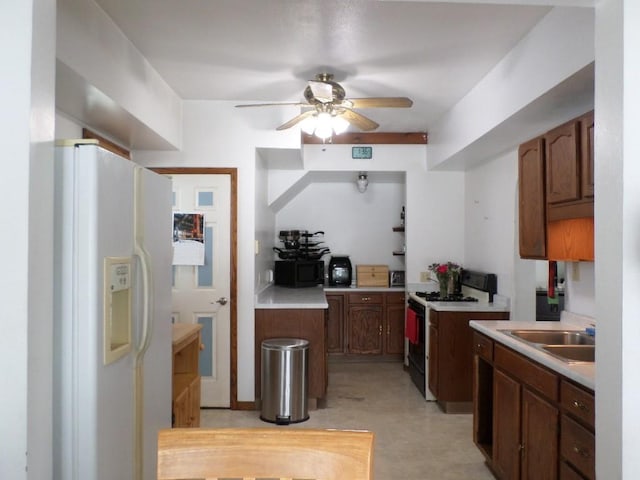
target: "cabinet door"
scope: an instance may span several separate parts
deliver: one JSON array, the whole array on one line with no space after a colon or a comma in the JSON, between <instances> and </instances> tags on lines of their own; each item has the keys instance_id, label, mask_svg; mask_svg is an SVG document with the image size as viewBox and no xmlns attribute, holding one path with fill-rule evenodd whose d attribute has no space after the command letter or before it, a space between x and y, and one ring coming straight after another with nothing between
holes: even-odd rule
<instances>
[{"instance_id":1,"label":"cabinet door","mask_svg":"<svg viewBox=\"0 0 640 480\"><path fill-rule=\"evenodd\" d=\"M349 344L348 349L349 353L368 354L378 354L382 353L382 306L370 305L353 305L349 307Z\"/></svg>"},{"instance_id":2,"label":"cabinet door","mask_svg":"<svg viewBox=\"0 0 640 480\"><path fill-rule=\"evenodd\" d=\"M590 198L594 197L594 113L593 111L580 118L580 131L581 147L580 151L582 198Z\"/></svg>"},{"instance_id":3,"label":"cabinet door","mask_svg":"<svg viewBox=\"0 0 640 480\"><path fill-rule=\"evenodd\" d=\"M200 426L200 409L201 387L201 377L197 376L189 386L189 405L190 427L196 428Z\"/></svg>"},{"instance_id":4,"label":"cabinet door","mask_svg":"<svg viewBox=\"0 0 640 480\"><path fill-rule=\"evenodd\" d=\"M521 388L520 384L499 370L494 370L494 396L493 425L494 443L493 456L494 466L500 478L509 479L518 479L520 472L520 462L521 446L520 442L521 394Z\"/></svg>"},{"instance_id":5,"label":"cabinet door","mask_svg":"<svg viewBox=\"0 0 640 480\"><path fill-rule=\"evenodd\" d=\"M433 325L429 325L429 347L428 370L429 373L428 378L428 385L429 389L436 398L440 398L439 385L439 357L438 344L439 346L438 329Z\"/></svg>"},{"instance_id":6,"label":"cabinet door","mask_svg":"<svg viewBox=\"0 0 640 480\"><path fill-rule=\"evenodd\" d=\"M546 222L544 146L543 138L537 138L521 145L518 152L519 170L519 178L518 182L519 192L519 248L521 258L527 258L542 259L546 258Z\"/></svg>"},{"instance_id":7,"label":"cabinet door","mask_svg":"<svg viewBox=\"0 0 640 480\"><path fill-rule=\"evenodd\" d=\"M187 427L191 427L191 404L190 391L189 389L185 389L175 398L173 406L173 428Z\"/></svg>"},{"instance_id":8,"label":"cabinet door","mask_svg":"<svg viewBox=\"0 0 640 480\"><path fill-rule=\"evenodd\" d=\"M404 304L397 305L387 305L385 319L386 326L385 331L385 354L404 354L404 325L405 309Z\"/></svg>"},{"instance_id":9,"label":"cabinet door","mask_svg":"<svg viewBox=\"0 0 640 480\"><path fill-rule=\"evenodd\" d=\"M522 464L521 479L526 480L556 480L558 469L558 448L559 410L553 405L528 389L523 389L522 420Z\"/></svg>"},{"instance_id":10,"label":"cabinet door","mask_svg":"<svg viewBox=\"0 0 640 480\"><path fill-rule=\"evenodd\" d=\"M545 155L547 190L547 202L551 204L580 200L580 177L578 151L578 122L573 121L549 131L545 136Z\"/></svg>"},{"instance_id":11,"label":"cabinet door","mask_svg":"<svg viewBox=\"0 0 640 480\"><path fill-rule=\"evenodd\" d=\"M327 295L328 310L327 311L327 347L329 353L344 353L344 295Z\"/></svg>"}]
</instances>

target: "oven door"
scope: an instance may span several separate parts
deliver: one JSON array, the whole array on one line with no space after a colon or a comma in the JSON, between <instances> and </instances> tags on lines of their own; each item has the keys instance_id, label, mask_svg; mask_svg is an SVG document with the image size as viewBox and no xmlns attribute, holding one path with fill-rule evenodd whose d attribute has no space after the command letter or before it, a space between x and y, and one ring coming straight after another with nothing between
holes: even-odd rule
<instances>
[{"instance_id":1,"label":"oven door","mask_svg":"<svg viewBox=\"0 0 640 480\"><path fill-rule=\"evenodd\" d=\"M408 368L411 379L421 393L425 398L430 399L431 395L427 389L428 381L428 359L428 325L426 322L426 307L418 302L410 299L407 308L415 312L417 320L417 333L418 343L413 343L409 342L408 349Z\"/></svg>"}]
</instances>

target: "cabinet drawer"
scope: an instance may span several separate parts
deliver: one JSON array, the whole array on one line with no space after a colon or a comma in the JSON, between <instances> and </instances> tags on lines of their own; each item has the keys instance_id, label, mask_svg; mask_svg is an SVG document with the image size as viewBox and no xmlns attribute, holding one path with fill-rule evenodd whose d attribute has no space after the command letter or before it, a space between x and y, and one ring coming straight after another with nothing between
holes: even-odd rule
<instances>
[{"instance_id":1,"label":"cabinet drawer","mask_svg":"<svg viewBox=\"0 0 640 480\"><path fill-rule=\"evenodd\" d=\"M348 300L350 304L383 304L383 293L360 292L362 293L350 293L348 296Z\"/></svg>"},{"instance_id":2,"label":"cabinet drawer","mask_svg":"<svg viewBox=\"0 0 640 480\"><path fill-rule=\"evenodd\" d=\"M491 362L493 359L493 341L487 337L474 331L473 344L474 353L478 355Z\"/></svg>"},{"instance_id":3,"label":"cabinet drawer","mask_svg":"<svg viewBox=\"0 0 640 480\"><path fill-rule=\"evenodd\" d=\"M585 428L565 415L562 415L561 422L561 456L572 465L581 473L591 480L595 478L595 436Z\"/></svg>"},{"instance_id":4,"label":"cabinet drawer","mask_svg":"<svg viewBox=\"0 0 640 480\"><path fill-rule=\"evenodd\" d=\"M559 476L559 480L584 480L584 477L575 471L570 465L563 461L560 462Z\"/></svg>"},{"instance_id":5,"label":"cabinet drawer","mask_svg":"<svg viewBox=\"0 0 640 480\"><path fill-rule=\"evenodd\" d=\"M519 354L499 345L495 345L494 350L494 363L496 367L500 368L516 377L523 383L532 387L552 400L558 401L559 380L556 374L542 367L530 360Z\"/></svg>"},{"instance_id":6,"label":"cabinet drawer","mask_svg":"<svg viewBox=\"0 0 640 480\"><path fill-rule=\"evenodd\" d=\"M387 304L404 304L405 302L405 296L404 292L392 292L386 294L386 300Z\"/></svg>"},{"instance_id":7,"label":"cabinet drawer","mask_svg":"<svg viewBox=\"0 0 640 480\"><path fill-rule=\"evenodd\" d=\"M565 380L561 380L561 391L560 395L561 401L561 405L568 414L580 420L593 429L595 422L595 401L594 394L582 388L572 384Z\"/></svg>"}]
</instances>

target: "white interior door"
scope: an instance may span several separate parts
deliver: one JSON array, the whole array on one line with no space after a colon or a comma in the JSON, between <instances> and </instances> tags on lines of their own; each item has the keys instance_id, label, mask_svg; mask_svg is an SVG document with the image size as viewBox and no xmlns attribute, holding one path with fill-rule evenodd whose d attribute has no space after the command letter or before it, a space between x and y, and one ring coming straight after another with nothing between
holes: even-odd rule
<instances>
[{"instance_id":1,"label":"white interior door","mask_svg":"<svg viewBox=\"0 0 640 480\"><path fill-rule=\"evenodd\" d=\"M200 371L202 378L201 405L205 407L230 407L230 306L228 302L230 295L230 175L201 175L177 174L172 176L174 212L197 213L204 213L204 236L205 256L204 265L198 266L174 265L172 304L174 321L178 322L203 324L202 337L203 348L200 353Z\"/></svg>"}]
</instances>

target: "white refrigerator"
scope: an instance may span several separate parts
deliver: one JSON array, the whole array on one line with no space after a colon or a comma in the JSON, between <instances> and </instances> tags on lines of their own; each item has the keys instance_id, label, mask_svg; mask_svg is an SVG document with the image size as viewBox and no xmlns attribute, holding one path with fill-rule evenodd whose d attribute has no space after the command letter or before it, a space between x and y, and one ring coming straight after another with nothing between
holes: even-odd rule
<instances>
[{"instance_id":1,"label":"white refrigerator","mask_svg":"<svg viewBox=\"0 0 640 480\"><path fill-rule=\"evenodd\" d=\"M171 426L171 363L172 193L170 180L101 148L95 142L79 140L58 142L55 157L55 193L54 392L54 480L150 480L156 478L157 431Z\"/></svg>"}]
</instances>

